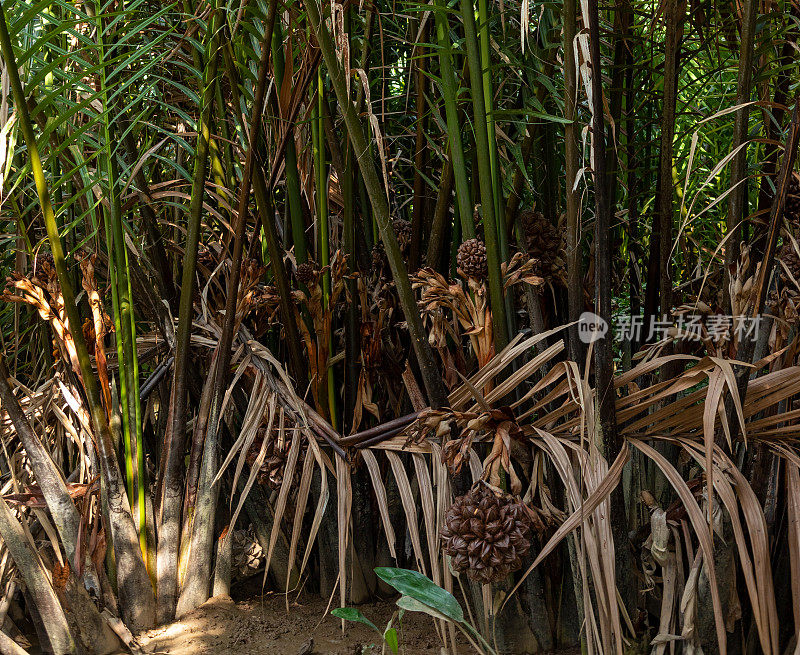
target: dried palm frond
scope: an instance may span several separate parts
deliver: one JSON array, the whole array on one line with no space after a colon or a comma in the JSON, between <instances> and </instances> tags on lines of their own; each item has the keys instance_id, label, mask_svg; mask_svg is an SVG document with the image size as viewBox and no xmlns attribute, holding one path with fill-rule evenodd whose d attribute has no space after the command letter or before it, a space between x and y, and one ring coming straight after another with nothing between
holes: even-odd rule
<instances>
[{"instance_id":1,"label":"dried palm frond","mask_svg":"<svg viewBox=\"0 0 800 655\"><path fill-rule=\"evenodd\" d=\"M429 268L423 268L411 277L413 288L420 290L419 306L425 318L432 323L431 340L441 353L446 347L446 339L448 335L458 345L462 336L468 336L480 367L484 366L494 355L493 334L493 320L485 280L466 273L467 289L461 281L449 282L439 273ZM522 281L536 287L543 285L543 279L534 274L535 262L517 253L510 262L503 264L502 271L505 289ZM470 258L465 255L465 262ZM452 316L452 323L447 319ZM462 247L471 243L467 241Z\"/></svg>"}]
</instances>

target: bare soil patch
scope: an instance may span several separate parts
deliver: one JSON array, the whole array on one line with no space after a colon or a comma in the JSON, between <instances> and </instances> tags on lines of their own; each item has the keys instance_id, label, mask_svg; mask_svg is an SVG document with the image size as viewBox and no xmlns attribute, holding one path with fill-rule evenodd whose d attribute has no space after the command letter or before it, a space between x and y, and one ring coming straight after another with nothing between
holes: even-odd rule
<instances>
[{"instance_id":1,"label":"bare soil patch","mask_svg":"<svg viewBox=\"0 0 800 655\"><path fill-rule=\"evenodd\" d=\"M226 596L213 598L179 621L151 630L138 636L145 653L171 655L310 655L353 655L365 653L380 653L379 635L362 624L346 623L343 633L340 621L326 612L327 602L316 596L303 595L297 603L291 602L287 613L285 596L267 594L238 602ZM440 644L432 619L426 615L407 613L403 620L403 642L407 653L425 655L440 654ZM381 601L358 607L367 617L382 629L397 608L392 601ZM313 649L307 649L312 638ZM471 652L465 646L462 653ZM377 648L369 649L375 643Z\"/></svg>"}]
</instances>

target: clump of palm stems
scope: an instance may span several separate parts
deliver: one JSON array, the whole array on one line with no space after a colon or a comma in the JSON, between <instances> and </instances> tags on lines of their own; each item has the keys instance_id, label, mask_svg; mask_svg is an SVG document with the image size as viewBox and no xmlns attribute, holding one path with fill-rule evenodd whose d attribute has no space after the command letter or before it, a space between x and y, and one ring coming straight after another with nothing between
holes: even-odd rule
<instances>
[{"instance_id":1,"label":"clump of palm stems","mask_svg":"<svg viewBox=\"0 0 800 655\"><path fill-rule=\"evenodd\" d=\"M298 2L5 0L0 9L0 384L0 650L104 654L138 648L133 634L185 615L238 580L261 574L264 586L287 597L316 593L340 607L335 616L364 618L349 606L400 591L399 607L432 612L431 630L444 652L460 652L455 626L477 652L527 653L579 647L589 653L800 653L800 175L797 160L800 137L800 10L795 2L646 3L635 0L538 2ZM437 595L453 616L409 594L411 588ZM392 624L381 636L393 648Z\"/></svg>"}]
</instances>

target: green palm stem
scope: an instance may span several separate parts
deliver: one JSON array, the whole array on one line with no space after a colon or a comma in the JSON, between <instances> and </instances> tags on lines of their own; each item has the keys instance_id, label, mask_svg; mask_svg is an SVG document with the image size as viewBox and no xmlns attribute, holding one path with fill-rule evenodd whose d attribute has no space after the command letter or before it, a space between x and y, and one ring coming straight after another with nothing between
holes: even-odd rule
<instances>
[{"instance_id":1,"label":"green palm stem","mask_svg":"<svg viewBox=\"0 0 800 655\"><path fill-rule=\"evenodd\" d=\"M322 21L319 6L315 0L310 0L306 5L307 14L314 30L341 110L353 150L357 154L359 166L375 219L378 225L400 301L408 326L412 344L418 361L430 404L434 407L446 406L447 394L424 329L401 253L389 219L389 208L385 189L374 163L369 157L369 149L364 125L356 112L354 104L349 100L343 72L336 55L328 28Z\"/></svg>"},{"instance_id":2,"label":"green palm stem","mask_svg":"<svg viewBox=\"0 0 800 655\"><path fill-rule=\"evenodd\" d=\"M228 120L220 121L221 138L218 145L216 141L211 142L219 153L224 165L222 176L225 181L226 189L230 190L235 189L235 183L236 171L233 158L232 144L235 136L230 134L229 125ZM215 87L215 101L218 107L222 107L226 105L223 97L223 89L221 81L218 78ZM230 191L228 195L234 193Z\"/></svg>"},{"instance_id":3,"label":"green palm stem","mask_svg":"<svg viewBox=\"0 0 800 655\"><path fill-rule=\"evenodd\" d=\"M119 372L120 398L121 410L119 414L121 418L125 464L125 472L126 486L129 502L133 504L135 496L133 459L130 414L128 410L128 377L125 373L125 350L124 345L121 304L119 298L119 284L116 267L114 263L115 256L113 252L109 252L109 273L112 298L113 321L116 335L115 344L120 365ZM107 244L113 244L114 240L112 223L109 215L105 212L103 218ZM111 415L113 408L108 408Z\"/></svg>"},{"instance_id":4,"label":"green palm stem","mask_svg":"<svg viewBox=\"0 0 800 655\"><path fill-rule=\"evenodd\" d=\"M103 118L103 129L105 141L104 155L106 171L109 186L107 195L110 199L108 210L103 212L103 220L107 244L111 244L108 254L109 262L109 272L115 333L115 342L119 365L120 405L122 424L126 487L129 503L133 506L136 497L135 492L134 458L133 449L135 429L132 424L128 390L131 382L130 369L126 367L127 315L123 316L120 288L117 243L123 239L118 239L117 232L120 205L115 199L115 189L116 171L110 145L112 141L107 110ZM101 89L100 96L103 106L107 108L107 81L105 73L105 49L102 35L104 31L102 21L94 6L89 3L88 12L97 22L97 38L98 54L101 65L99 69ZM131 305L127 294L127 308ZM113 408L107 408L110 416Z\"/></svg>"},{"instance_id":5,"label":"green palm stem","mask_svg":"<svg viewBox=\"0 0 800 655\"><path fill-rule=\"evenodd\" d=\"M161 478L156 496L160 515L158 550L158 622L167 622L174 617L178 593L178 551L180 538L181 501L183 496L183 468L188 408L187 404L190 342L193 316L193 293L203 211L203 198L209 157L211 126L214 104L214 89L218 65L215 30L218 20L216 8L211 16L206 38L209 54L201 102L187 229L182 272L178 325L176 330L174 371L165 443L162 451Z\"/></svg>"},{"instance_id":6,"label":"green palm stem","mask_svg":"<svg viewBox=\"0 0 800 655\"><path fill-rule=\"evenodd\" d=\"M109 529L116 560L122 617L129 629L137 631L151 627L154 621L153 607L155 602L153 592L137 541L136 530L125 495L124 485L115 454L108 422L82 330L74 293L71 284L49 191L15 58L3 7L0 3L0 52L5 62L20 127L24 137L59 282L61 287L65 311L73 338L96 438L103 484L103 491L107 498Z\"/></svg>"},{"instance_id":7,"label":"green palm stem","mask_svg":"<svg viewBox=\"0 0 800 655\"><path fill-rule=\"evenodd\" d=\"M220 150L216 139L212 137L209 144L209 150L210 170L213 181L216 186L218 193L223 196L227 195L226 191L229 187L226 179L225 171L220 154ZM221 101L221 94L217 94L218 96L217 102ZM219 121L223 123L226 121Z\"/></svg>"},{"instance_id":8,"label":"green palm stem","mask_svg":"<svg viewBox=\"0 0 800 655\"><path fill-rule=\"evenodd\" d=\"M188 556L190 561L176 610L178 617L183 615L208 599L210 588L214 524L219 486L212 483L217 473L221 405L227 384L236 320L236 311L247 222L249 198L262 120L268 80L270 50L277 9L277 0L271 0L266 18L249 129L247 152L234 228L234 243L231 257L232 265L227 287L225 314L219 345L220 358L216 376L198 484L198 492ZM221 57L215 47L210 56L217 60Z\"/></svg>"},{"instance_id":9,"label":"green palm stem","mask_svg":"<svg viewBox=\"0 0 800 655\"><path fill-rule=\"evenodd\" d=\"M112 286L116 282L120 329L117 333L117 344L120 368L120 382L125 436L126 472L128 476L128 486L129 500L138 519L139 539L143 554L147 554L146 527L146 510L144 492L144 461L141 408L138 399L139 384L135 340L135 325L127 249L125 245L121 205L117 183L118 177L114 147L115 140L108 107L108 85L106 48L103 36L104 22L101 16L97 16L97 39L98 53L101 64L100 73L101 97L105 110L103 116L103 129L106 142L106 172L110 203L110 220L113 233L113 258L109 252L109 270L116 272L116 281L112 271Z\"/></svg>"},{"instance_id":10,"label":"green palm stem","mask_svg":"<svg viewBox=\"0 0 800 655\"><path fill-rule=\"evenodd\" d=\"M224 152L220 148L218 141L219 139L212 135L209 142L209 152L210 172L216 188L217 193L224 197L228 196L228 191L235 187L228 178L228 171L233 171L232 161L223 163ZM222 94L222 89L218 79L214 87L215 101L220 108L225 106ZM227 138L227 121L223 120L218 123L223 134L223 138ZM232 201L233 197L228 199Z\"/></svg>"},{"instance_id":11,"label":"green palm stem","mask_svg":"<svg viewBox=\"0 0 800 655\"><path fill-rule=\"evenodd\" d=\"M135 434L136 442L136 481L137 489L136 508L138 512L140 548L145 555L145 562L154 580L155 562L148 548L146 504L145 491L147 487L143 433L143 421L140 397L138 350L136 340L136 327L134 315L131 311L130 340L134 383L133 390L134 415L136 430ZM130 278L128 278L128 291L129 297L133 297L131 287ZM128 268L128 252L125 248L126 253L125 267Z\"/></svg>"},{"instance_id":12,"label":"green palm stem","mask_svg":"<svg viewBox=\"0 0 800 655\"><path fill-rule=\"evenodd\" d=\"M147 556L147 518L145 498L145 466L144 441L142 433L142 407L139 401L139 365L136 349L136 317L133 310L129 257L128 250L125 246L125 232L122 222L122 211L117 182L119 178L116 157L112 146L115 142L115 133L111 125L108 110L104 114L103 125L106 137L108 164L108 184L111 191L111 217L114 230L114 266L119 268L120 273L118 277L120 306L122 312L123 330L121 334L124 341L125 359L120 361L120 367L124 363L128 386L127 394L128 410L132 420L130 439L135 439L134 461L136 472L134 482L136 497L131 499L135 514L138 518L139 544L143 554ZM108 108L106 66L104 62L100 77L104 108ZM98 33L97 37L101 60L104 61L105 51L101 30L103 21L98 19ZM146 566L149 559L145 559Z\"/></svg>"},{"instance_id":13,"label":"green palm stem","mask_svg":"<svg viewBox=\"0 0 800 655\"><path fill-rule=\"evenodd\" d=\"M500 267L500 252L495 214L494 192L492 180L490 153L487 126L486 106L484 101L483 80L481 73L481 63L475 21L473 0L461 0L462 17L464 24L466 46L473 106L477 167L484 225L484 236L487 254L490 301L492 311L495 349L498 354L508 343L508 326Z\"/></svg>"},{"instance_id":14,"label":"green palm stem","mask_svg":"<svg viewBox=\"0 0 800 655\"><path fill-rule=\"evenodd\" d=\"M305 236L305 225L302 210L302 201L296 147L294 138L290 138L287 142L285 156L285 176L287 199L289 210L295 258L298 263L305 263L308 259L308 255ZM279 19L275 25L272 43L272 57L276 86L280 89L283 83L285 68L285 58L283 48L283 35ZM286 128L294 131L293 125Z\"/></svg>"},{"instance_id":15,"label":"green palm stem","mask_svg":"<svg viewBox=\"0 0 800 655\"><path fill-rule=\"evenodd\" d=\"M462 236L465 240L475 237L475 227L473 219L473 205L466 167L456 100L458 83L453 65L448 16L445 0L435 0L435 17L442 92L444 100L452 165L456 191L456 196L461 222Z\"/></svg>"},{"instance_id":16,"label":"green palm stem","mask_svg":"<svg viewBox=\"0 0 800 655\"><path fill-rule=\"evenodd\" d=\"M172 310L176 310L177 292L157 217L153 209L149 183L142 167L138 167L132 173L133 181L144 198L137 204L146 244L145 249L147 260L154 270L155 283L159 293L155 306L162 317L158 323L165 334L164 328L171 319L162 304L165 299ZM140 149L145 150L147 146L138 143L133 128L133 122L129 117L129 109L124 102L116 101L115 106L114 122L118 127L117 133L122 135L122 148L131 166L139 159ZM121 46L117 45L116 29L111 35L111 47L123 51L127 57L132 49L125 41ZM89 13L94 12L94 7L86 7ZM82 161L80 156L75 160Z\"/></svg>"},{"instance_id":17,"label":"green palm stem","mask_svg":"<svg viewBox=\"0 0 800 655\"><path fill-rule=\"evenodd\" d=\"M316 178L317 200L316 204L317 216L320 265L324 267L329 266L330 262L328 212L328 189L325 156L325 134L323 124L324 85L321 68L317 70L317 84L315 88L316 100L316 107L312 116L312 131L314 166ZM325 371L317 371L318 375L325 375L325 386L327 397L328 411L332 426L337 429L334 370L327 366ZM331 291L331 279L330 272L326 271L323 275L322 283L323 291L323 311L329 311ZM332 345L332 336L330 332L319 337L328 341L327 349L330 356Z\"/></svg>"},{"instance_id":18,"label":"green palm stem","mask_svg":"<svg viewBox=\"0 0 800 655\"><path fill-rule=\"evenodd\" d=\"M502 217L501 206L503 196L499 170L495 123L493 91L491 63L491 55L488 6L487 0L478 0L478 26L484 101L486 112L486 123L489 147L489 159L494 200L494 208L498 229L498 240L501 257L506 261L509 255L509 250L507 234L499 217Z\"/></svg>"}]
</instances>

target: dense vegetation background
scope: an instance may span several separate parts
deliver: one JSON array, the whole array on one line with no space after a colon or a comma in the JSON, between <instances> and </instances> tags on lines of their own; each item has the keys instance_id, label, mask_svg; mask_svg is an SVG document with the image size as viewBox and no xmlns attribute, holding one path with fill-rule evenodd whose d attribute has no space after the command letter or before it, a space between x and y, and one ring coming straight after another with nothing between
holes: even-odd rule
<instances>
[{"instance_id":1,"label":"dense vegetation background","mask_svg":"<svg viewBox=\"0 0 800 655\"><path fill-rule=\"evenodd\" d=\"M2 442L0 651L32 638L53 652L109 652L132 633L184 614L259 569L278 592L303 588L348 605L391 592L372 568L387 564L419 570L471 607L485 652L536 652L580 644L590 652L800 652L800 462L797 445L800 177L795 166L800 129L800 8L794 0L516 2L296 2L3 0L0 18L0 265L8 282L0 304L0 395ZM584 311L595 312L618 332L587 345L577 322ZM440 616L435 628L445 648L455 649L454 632ZM15 625L10 616L29 616L29 632Z\"/></svg>"}]
</instances>

